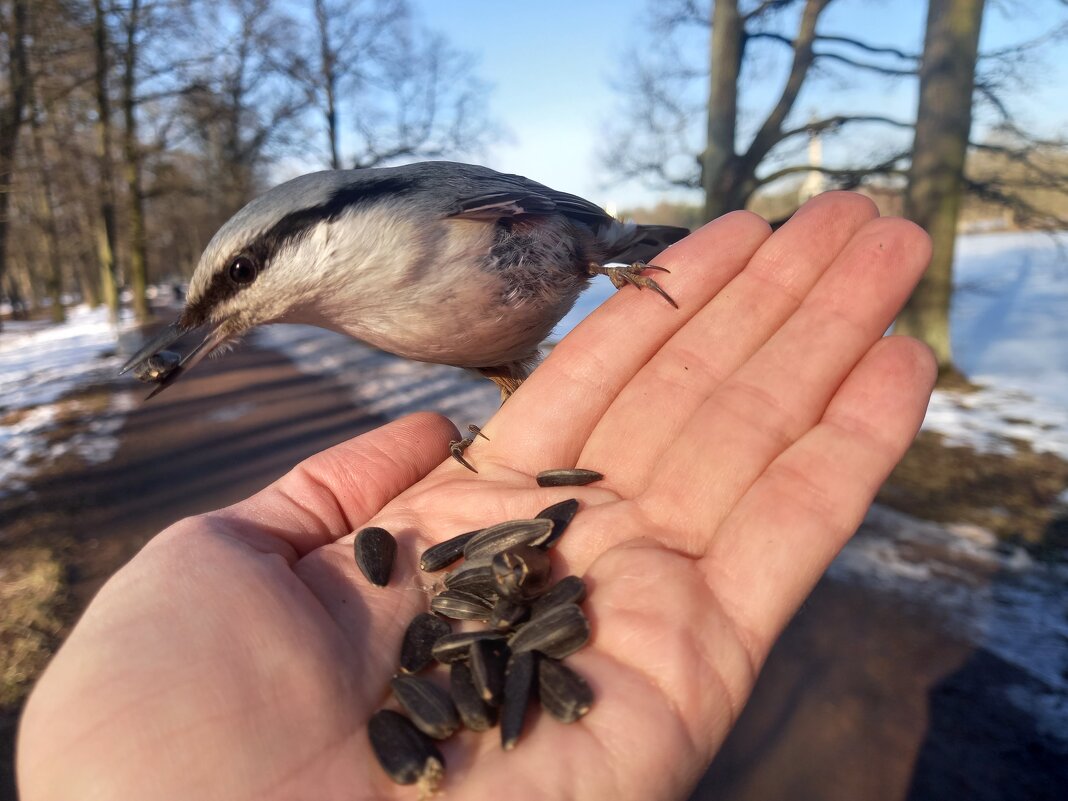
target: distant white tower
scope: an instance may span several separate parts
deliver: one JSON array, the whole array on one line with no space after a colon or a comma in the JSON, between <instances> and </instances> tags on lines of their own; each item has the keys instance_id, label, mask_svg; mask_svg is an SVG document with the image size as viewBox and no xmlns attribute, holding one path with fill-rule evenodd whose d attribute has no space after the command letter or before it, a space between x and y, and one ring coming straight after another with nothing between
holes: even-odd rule
<instances>
[{"instance_id":1,"label":"distant white tower","mask_svg":"<svg viewBox=\"0 0 1068 801\"><path fill-rule=\"evenodd\" d=\"M814 169L808 172L798 191L799 201L801 204L824 191L827 186L826 176L821 171ZM808 153L809 164L816 168L822 166L822 141L819 133L814 133L809 136Z\"/></svg>"}]
</instances>

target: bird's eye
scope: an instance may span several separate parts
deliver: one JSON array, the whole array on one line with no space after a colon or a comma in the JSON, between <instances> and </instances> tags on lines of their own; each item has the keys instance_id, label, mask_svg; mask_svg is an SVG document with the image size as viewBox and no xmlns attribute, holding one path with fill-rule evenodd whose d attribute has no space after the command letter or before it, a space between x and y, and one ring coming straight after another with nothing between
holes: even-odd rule
<instances>
[{"instance_id":1,"label":"bird's eye","mask_svg":"<svg viewBox=\"0 0 1068 801\"><path fill-rule=\"evenodd\" d=\"M233 283L240 285L245 285L250 283L256 278L258 271L257 267L254 261L246 256L237 256L230 264L228 270L228 276Z\"/></svg>"}]
</instances>

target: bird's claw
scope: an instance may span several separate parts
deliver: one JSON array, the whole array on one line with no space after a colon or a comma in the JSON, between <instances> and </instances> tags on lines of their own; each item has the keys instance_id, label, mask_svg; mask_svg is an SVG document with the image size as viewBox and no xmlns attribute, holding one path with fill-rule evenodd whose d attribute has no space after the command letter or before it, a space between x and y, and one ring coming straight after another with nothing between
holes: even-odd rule
<instances>
[{"instance_id":1,"label":"bird's claw","mask_svg":"<svg viewBox=\"0 0 1068 801\"><path fill-rule=\"evenodd\" d=\"M636 262L629 265L617 266L608 266L591 264L589 270L591 274L602 274L607 275L614 286L619 289L632 284L640 289L649 287L677 309L678 305L670 295L653 279L641 274L646 270L653 270L667 273L671 272L665 268L640 262Z\"/></svg>"},{"instance_id":2,"label":"bird's claw","mask_svg":"<svg viewBox=\"0 0 1068 801\"><path fill-rule=\"evenodd\" d=\"M449 453L453 458L465 467L473 472L478 473L478 471L470 462L465 459L463 454L473 443L476 436L480 436L488 441L489 439L481 430L478 426L472 424L467 427L471 435L459 440L454 440L449 443Z\"/></svg>"}]
</instances>

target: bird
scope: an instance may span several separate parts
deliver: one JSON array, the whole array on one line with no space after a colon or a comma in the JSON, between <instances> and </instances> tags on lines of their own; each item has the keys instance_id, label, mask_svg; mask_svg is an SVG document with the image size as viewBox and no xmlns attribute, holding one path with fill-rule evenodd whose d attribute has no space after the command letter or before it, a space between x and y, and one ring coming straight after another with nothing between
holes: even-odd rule
<instances>
[{"instance_id":1,"label":"bird","mask_svg":"<svg viewBox=\"0 0 1068 801\"><path fill-rule=\"evenodd\" d=\"M473 369L498 384L503 403L537 365L540 345L595 275L606 274L618 289L629 285L654 290L677 309L676 303L645 270L666 270L646 262L690 232L684 228L622 222L591 202L523 177L472 164L436 160L392 167L315 171L275 186L240 209L209 241L191 277L183 309L174 321L146 343L120 368L157 383L151 398L212 352L231 344L256 326L271 323L307 323L343 333L403 358ZM166 363L167 348L194 331L201 338L185 353ZM472 437L450 444L452 456L474 469L462 456Z\"/></svg>"}]
</instances>

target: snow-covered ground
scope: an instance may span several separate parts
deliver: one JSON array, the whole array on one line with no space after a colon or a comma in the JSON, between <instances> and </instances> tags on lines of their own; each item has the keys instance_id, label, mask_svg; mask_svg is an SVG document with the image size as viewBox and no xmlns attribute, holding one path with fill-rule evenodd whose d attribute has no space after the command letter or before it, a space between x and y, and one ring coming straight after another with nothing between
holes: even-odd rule
<instances>
[{"instance_id":1,"label":"snow-covered ground","mask_svg":"<svg viewBox=\"0 0 1068 801\"><path fill-rule=\"evenodd\" d=\"M116 355L118 334L132 326L128 317L117 328L110 323L104 309L91 310L82 306L69 309L67 323L58 326L42 321L8 321L0 335L0 496L21 490L38 465L51 461L66 453L74 453L90 463L106 462L119 444L116 435L133 400L129 392L110 392L106 407L89 409L84 400L63 398L77 389L104 381L114 376L122 360ZM84 424L75 427L73 435L65 438L53 436L60 422L73 417L83 418Z\"/></svg>"}]
</instances>

